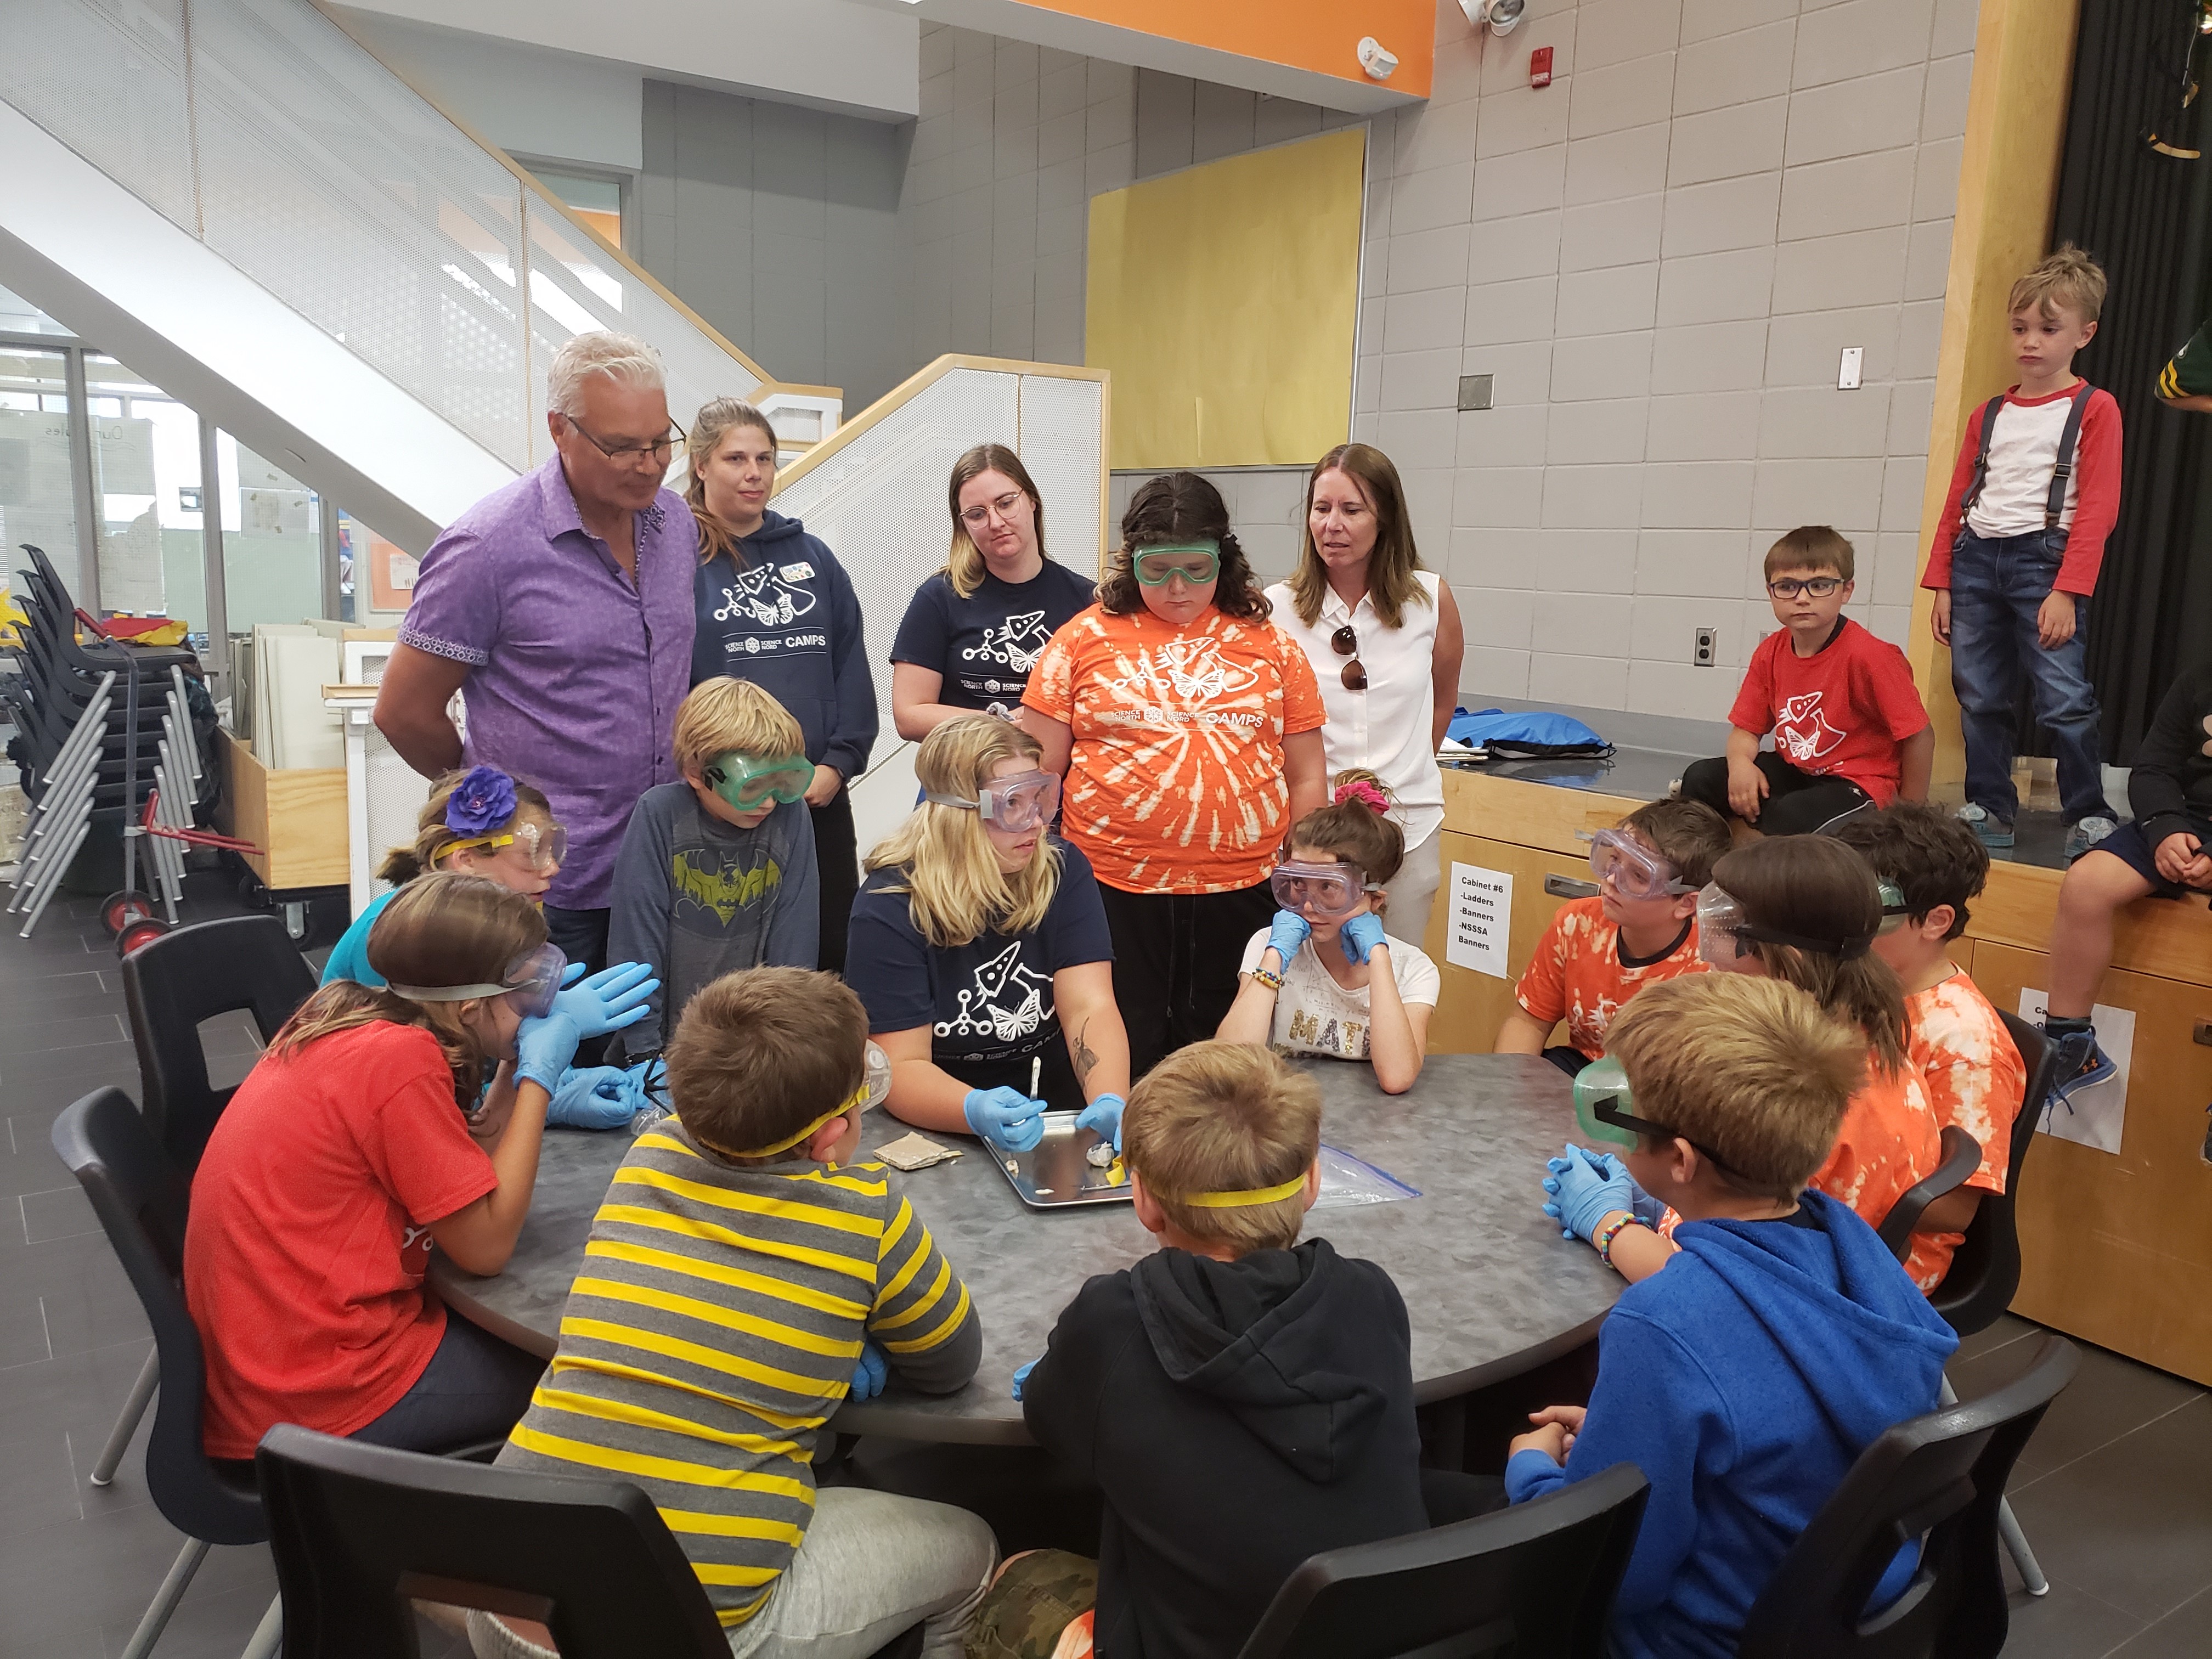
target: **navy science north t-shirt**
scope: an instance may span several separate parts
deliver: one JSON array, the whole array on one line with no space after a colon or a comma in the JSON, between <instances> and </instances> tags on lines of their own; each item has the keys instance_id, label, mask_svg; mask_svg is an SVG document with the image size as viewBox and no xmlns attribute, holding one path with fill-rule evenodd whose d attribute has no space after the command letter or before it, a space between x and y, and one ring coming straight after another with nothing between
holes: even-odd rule
<instances>
[{"instance_id":1,"label":"navy science north t-shirt","mask_svg":"<svg viewBox=\"0 0 2212 1659\"><path fill-rule=\"evenodd\" d=\"M1037 575L1023 584L1009 584L986 572L972 596L963 599L942 570L928 578L915 592L899 628L890 653L890 660L930 669L943 676L938 702L1009 717L1019 707L1030 670L1054 632L1094 602L1095 588L1090 579L1048 558Z\"/></svg>"},{"instance_id":2,"label":"navy science north t-shirt","mask_svg":"<svg viewBox=\"0 0 2212 1659\"><path fill-rule=\"evenodd\" d=\"M1062 968L1112 961L1112 945L1095 878L1082 852L1059 842L1062 864L1054 901L1038 927L1012 936L988 929L965 946L933 947L914 925L898 870L871 872L852 908L846 978L867 1010L872 1033L905 1031L927 1024L932 1027L932 1058L940 1067L975 1088L1026 1084L1030 1058L1040 1054L1053 1073L1065 1066L1065 1046L1054 1001L1054 975Z\"/></svg>"}]
</instances>

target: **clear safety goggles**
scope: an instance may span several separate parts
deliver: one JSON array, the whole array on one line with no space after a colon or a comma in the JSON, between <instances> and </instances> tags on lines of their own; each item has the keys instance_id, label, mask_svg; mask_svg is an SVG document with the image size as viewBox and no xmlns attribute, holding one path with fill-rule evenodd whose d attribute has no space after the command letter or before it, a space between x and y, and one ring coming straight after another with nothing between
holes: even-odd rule
<instances>
[{"instance_id":1,"label":"clear safety goggles","mask_svg":"<svg viewBox=\"0 0 2212 1659\"><path fill-rule=\"evenodd\" d=\"M1022 831L1048 823L1059 807L1062 783L1060 776L1040 769L987 781L973 800L957 795L926 792L925 798L932 803L977 811L988 825L1005 830Z\"/></svg>"},{"instance_id":2,"label":"clear safety goggles","mask_svg":"<svg viewBox=\"0 0 2212 1659\"><path fill-rule=\"evenodd\" d=\"M412 1000L428 1002L457 1002L501 996L523 1018L542 1018L550 1012L568 962L559 947L549 942L517 961L501 982L440 987L422 987L390 983L392 992Z\"/></svg>"},{"instance_id":3,"label":"clear safety goggles","mask_svg":"<svg viewBox=\"0 0 2212 1659\"><path fill-rule=\"evenodd\" d=\"M1139 581L1146 586L1163 586L1177 575L1194 586L1214 580L1218 568L1219 544L1211 538L1184 544L1149 546L1133 554L1133 568Z\"/></svg>"},{"instance_id":4,"label":"clear safety goggles","mask_svg":"<svg viewBox=\"0 0 2212 1659\"><path fill-rule=\"evenodd\" d=\"M1365 881L1358 866L1334 861L1326 863L1292 860L1278 864L1270 878L1271 890L1280 908L1301 914L1310 911L1322 920L1336 920L1351 915L1358 907L1364 893L1382 890L1377 884Z\"/></svg>"},{"instance_id":5,"label":"clear safety goggles","mask_svg":"<svg viewBox=\"0 0 2212 1659\"><path fill-rule=\"evenodd\" d=\"M564 861L567 847L566 827L557 824L542 826L534 822L518 822L502 832L455 841L445 849L445 854L480 848L497 851L512 847L533 872L544 872L557 869Z\"/></svg>"},{"instance_id":6,"label":"clear safety goggles","mask_svg":"<svg viewBox=\"0 0 2212 1659\"><path fill-rule=\"evenodd\" d=\"M1573 1085L1573 1097L1579 1125L1595 1139L1626 1146L1635 1146L1639 1134L1647 1134L1663 1141L1677 1139L1676 1131L1632 1113L1632 1096L1626 1075L1617 1061L1607 1057L1591 1062L1577 1075ZM1724 1174L1742 1177L1706 1146L1693 1140L1689 1144Z\"/></svg>"},{"instance_id":7,"label":"clear safety goggles","mask_svg":"<svg viewBox=\"0 0 2212 1659\"><path fill-rule=\"evenodd\" d=\"M1753 923L1741 901L1715 882L1699 890L1696 915L1700 958L1711 966L1726 968L1751 952L1749 941L1784 945L1801 951L1850 960L1868 952L1870 938L1820 939Z\"/></svg>"},{"instance_id":8,"label":"clear safety goggles","mask_svg":"<svg viewBox=\"0 0 2212 1659\"><path fill-rule=\"evenodd\" d=\"M1879 884L1883 908L1883 919L1878 929L1877 936L1887 936L1905 925L1911 909L1899 888L1893 883L1884 880Z\"/></svg>"},{"instance_id":9,"label":"clear safety goggles","mask_svg":"<svg viewBox=\"0 0 2212 1659\"><path fill-rule=\"evenodd\" d=\"M880 1105L888 1097L891 1084L891 1065L884 1053L872 1041L866 1044L864 1080L852 1095L793 1133L770 1146L737 1154L743 1157L766 1157L786 1152L807 1140L825 1124L857 1109L864 1112Z\"/></svg>"},{"instance_id":10,"label":"clear safety goggles","mask_svg":"<svg viewBox=\"0 0 2212 1659\"><path fill-rule=\"evenodd\" d=\"M1621 896L1633 900L1684 895L1698 890L1678 879L1678 872L1671 862L1651 851L1628 832L1616 829L1605 829L1594 832L1579 832L1579 838L1591 842L1590 867L1601 882L1609 882Z\"/></svg>"},{"instance_id":11,"label":"clear safety goggles","mask_svg":"<svg viewBox=\"0 0 2212 1659\"><path fill-rule=\"evenodd\" d=\"M804 756L754 758L732 750L719 756L702 771L704 780L724 801L739 811L751 811L771 803L789 804L800 800L812 781L815 768Z\"/></svg>"}]
</instances>

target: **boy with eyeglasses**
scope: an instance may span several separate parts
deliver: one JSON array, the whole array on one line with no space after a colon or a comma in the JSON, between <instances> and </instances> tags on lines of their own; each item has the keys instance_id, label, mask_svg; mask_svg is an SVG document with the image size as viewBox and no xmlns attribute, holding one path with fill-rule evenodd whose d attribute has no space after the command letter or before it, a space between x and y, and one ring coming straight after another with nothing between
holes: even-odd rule
<instances>
[{"instance_id":1,"label":"boy with eyeglasses","mask_svg":"<svg viewBox=\"0 0 2212 1659\"><path fill-rule=\"evenodd\" d=\"M1927 797L1935 736L1903 653L1841 614L1854 590L1855 557L1852 544L1831 527L1815 525L1793 530L1776 543L1765 557L1764 575L1773 612L1783 626L1754 648L1730 716L1732 728L1725 757L1696 762L1684 772L1680 798L1702 802L1764 835L1815 833L1856 811ZM1761 738L1771 731L1775 749L1762 752Z\"/></svg>"}]
</instances>

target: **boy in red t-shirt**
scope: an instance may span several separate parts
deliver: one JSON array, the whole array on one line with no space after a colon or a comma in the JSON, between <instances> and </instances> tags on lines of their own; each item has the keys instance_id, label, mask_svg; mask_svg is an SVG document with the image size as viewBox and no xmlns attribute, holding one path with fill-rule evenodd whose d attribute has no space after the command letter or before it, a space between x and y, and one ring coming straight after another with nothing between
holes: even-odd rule
<instances>
[{"instance_id":1,"label":"boy in red t-shirt","mask_svg":"<svg viewBox=\"0 0 2212 1659\"><path fill-rule=\"evenodd\" d=\"M1701 972L1694 916L1698 891L1710 878L1711 865L1731 848L1727 823L1711 808L1691 801L1662 800L1642 806L1594 840L1591 865L1601 881L1599 896L1570 901L1553 917L1516 989L1516 1007L1504 1020L1495 1042L1495 1053L1540 1054L1571 1074L1603 1054L1606 1033L1613 1018L1640 988L1686 973ZM1563 1019L1566 1024L1566 1043L1547 1047L1547 1037Z\"/></svg>"},{"instance_id":2,"label":"boy in red t-shirt","mask_svg":"<svg viewBox=\"0 0 2212 1659\"><path fill-rule=\"evenodd\" d=\"M1840 614L1854 589L1855 555L1850 541L1823 525L1801 527L1781 538L1765 555L1764 575L1774 615L1784 625L1754 648L1734 708L1727 755L1692 763L1680 782L1680 799L1702 802L1768 835L1811 834L1855 811L1926 797L1934 750L1934 733L1902 652ZM1760 738L1771 731L1776 749L1762 753Z\"/></svg>"},{"instance_id":3,"label":"boy in red t-shirt","mask_svg":"<svg viewBox=\"0 0 2212 1659\"><path fill-rule=\"evenodd\" d=\"M1949 647L1965 746L1966 803L1959 814L1990 848L2012 848L2018 795L2011 777L2016 708L2023 683L2032 690L2035 720L2051 733L2069 860L2114 832L2117 817L2103 791L2098 699L2087 675L2087 603L2116 516L2121 482L2121 414L2115 399L2072 374L2073 356L2094 337L2107 285L2104 273L2084 252L2067 245L2014 284L2008 301L2019 383L1970 416L1921 585L1934 591L1933 636Z\"/></svg>"}]
</instances>

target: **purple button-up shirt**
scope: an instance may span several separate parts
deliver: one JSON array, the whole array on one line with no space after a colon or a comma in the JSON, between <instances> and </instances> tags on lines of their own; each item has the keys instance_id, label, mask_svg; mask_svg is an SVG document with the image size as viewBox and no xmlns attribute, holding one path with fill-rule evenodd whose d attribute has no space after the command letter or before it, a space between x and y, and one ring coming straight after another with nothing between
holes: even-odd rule
<instances>
[{"instance_id":1,"label":"purple button-up shirt","mask_svg":"<svg viewBox=\"0 0 2212 1659\"><path fill-rule=\"evenodd\" d=\"M426 553L400 638L404 644L471 666L464 688L467 760L495 765L544 791L568 835L568 857L544 901L568 909L606 907L616 856L635 804L647 787L675 780L670 732L688 685L695 623L696 522L683 499L665 489L637 517L637 579L634 585L602 540L585 529L557 455L462 514Z\"/></svg>"}]
</instances>

